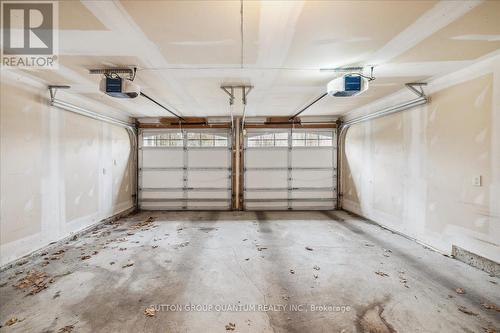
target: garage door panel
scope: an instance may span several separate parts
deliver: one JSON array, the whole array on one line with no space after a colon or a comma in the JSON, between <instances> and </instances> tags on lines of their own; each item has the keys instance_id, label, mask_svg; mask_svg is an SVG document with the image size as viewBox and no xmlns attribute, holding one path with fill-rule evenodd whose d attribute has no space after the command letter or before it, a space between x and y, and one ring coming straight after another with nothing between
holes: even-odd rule
<instances>
[{"instance_id":1,"label":"garage door panel","mask_svg":"<svg viewBox=\"0 0 500 333\"><path fill-rule=\"evenodd\" d=\"M283 148L261 148L263 149L250 148L246 149L245 154L245 168L275 168L279 167L286 168L287 166L287 147Z\"/></svg>"},{"instance_id":2,"label":"garage door panel","mask_svg":"<svg viewBox=\"0 0 500 333\"><path fill-rule=\"evenodd\" d=\"M288 176L286 171L280 170L247 170L245 173L245 188L251 189L254 188L287 188L288 184Z\"/></svg>"},{"instance_id":3,"label":"garage door panel","mask_svg":"<svg viewBox=\"0 0 500 333\"><path fill-rule=\"evenodd\" d=\"M196 190L198 191L188 191L187 198L190 199L225 199L226 201L231 198L231 194L229 190L223 191L200 191Z\"/></svg>"},{"instance_id":4,"label":"garage door panel","mask_svg":"<svg viewBox=\"0 0 500 333\"><path fill-rule=\"evenodd\" d=\"M282 191L246 191L245 195L245 199L265 199L263 200L270 199L287 199L288 197L288 192L289 191L286 190Z\"/></svg>"},{"instance_id":5,"label":"garage door panel","mask_svg":"<svg viewBox=\"0 0 500 333\"><path fill-rule=\"evenodd\" d=\"M142 188L176 188L183 187L183 171L173 170L172 171L166 170L142 170Z\"/></svg>"},{"instance_id":6,"label":"garage door panel","mask_svg":"<svg viewBox=\"0 0 500 333\"><path fill-rule=\"evenodd\" d=\"M143 191L141 194L141 198L144 199L183 199L183 192L182 188L177 190L163 191Z\"/></svg>"},{"instance_id":7,"label":"garage door panel","mask_svg":"<svg viewBox=\"0 0 500 333\"><path fill-rule=\"evenodd\" d=\"M269 201L262 201L256 202L248 201L250 202L245 202L245 209L248 210L286 210L288 207L287 201L271 201L267 200Z\"/></svg>"},{"instance_id":8,"label":"garage door panel","mask_svg":"<svg viewBox=\"0 0 500 333\"><path fill-rule=\"evenodd\" d=\"M333 168L333 149L329 148L305 148L301 149L293 149L291 156L291 164L292 168Z\"/></svg>"},{"instance_id":9,"label":"garage door panel","mask_svg":"<svg viewBox=\"0 0 500 333\"><path fill-rule=\"evenodd\" d=\"M296 131L292 129L285 132L281 129L275 131L268 129L261 131L253 129L248 129L245 147L250 147L244 150L244 207L248 210L271 209L283 210L294 209L334 209L336 200L335 180L336 174L336 143L334 130L322 130L309 129ZM271 147L274 143L275 147Z\"/></svg>"},{"instance_id":10,"label":"garage door panel","mask_svg":"<svg viewBox=\"0 0 500 333\"><path fill-rule=\"evenodd\" d=\"M293 170L292 177L292 187L334 187L333 172L329 170L320 171L314 170Z\"/></svg>"},{"instance_id":11,"label":"garage door panel","mask_svg":"<svg viewBox=\"0 0 500 333\"><path fill-rule=\"evenodd\" d=\"M183 149L169 149L167 154L165 153L165 149L159 148L144 148L142 153L143 165L154 168L163 167L183 167Z\"/></svg>"},{"instance_id":12,"label":"garage door panel","mask_svg":"<svg viewBox=\"0 0 500 333\"><path fill-rule=\"evenodd\" d=\"M231 142L229 135L229 129L216 130L208 129L156 130L142 130L139 142L140 146L139 160L140 166L140 207L144 209L173 210L198 209L231 209Z\"/></svg>"},{"instance_id":13,"label":"garage door panel","mask_svg":"<svg viewBox=\"0 0 500 333\"><path fill-rule=\"evenodd\" d=\"M230 206L230 202L226 201L201 201L191 200L187 202L187 204L186 209L191 210L227 210L231 208Z\"/></svg>"},{"instance_id":14,"label":"garage door panel","mask_svg":"<svg viewBox=\"0 0 500 333\"><path fill-rule=\"evenodd\" d=\"M324 201L294 201L291 203L292 209L301 210L330 210L335 209L336 204L334 200L326 200Z\"/></svg>"},{"instance_id":15,"label":"garage door panel","mask_svg":"<svg viewBox=\"0 0 500 333\"><path fill-rule=\"evenodd\" d=\"M183 206L183 202L180 200L176 201L172 201L152 202L142 202L141 204L141 208L147 210L178 210Z\"/></svg>"},{"instance_id":16,"label":"garage door panel","mask_svg":"<svg viewBox=\"0 0 500 333\"><path fill-rule=\"evenodd\" d=\"M205 170L201 171L189 170L188 175L188 187L197 188L215 187L218 188L227 188L230 183L230 179L227 170Z\"/></svg>"},{"instance_id":17,"label":"garage door panel","mask_svg":"<svg viewBox=\"0 0 500 333\"><path fill-rule=\"evenodd\" d=\"M190 167L207 168L229 168L231 164L231 159L230 150L226 148L220 149L209 149L203 148L201 149L192 149L188 150L188 162Z\"/></svg>"},{"instance_id":18,"label":"garage door panel","mask_svg":"<svg viewBox=\"0 0 500 333\"><path fill-rule=\"evenodd\" d=\"M292 191L291 196L291 198L295 200L304 199L310 200L311 199L332 199L335 197L332 189L329 191Z\"/></svg>"}]
</instances>

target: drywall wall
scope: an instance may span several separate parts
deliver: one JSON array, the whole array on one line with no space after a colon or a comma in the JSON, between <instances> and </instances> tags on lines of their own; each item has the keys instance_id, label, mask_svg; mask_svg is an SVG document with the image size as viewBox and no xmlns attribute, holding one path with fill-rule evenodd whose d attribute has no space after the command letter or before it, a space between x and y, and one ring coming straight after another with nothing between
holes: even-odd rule
<instances>
[{"instance_id":1,"label":"drywall wall","mask_svg":"<svg viewBox=\"0 0 500 333\"><path fill-rule=\"evenodd\" d=\"M412 237L449 255L453 245L500 263L500 58L497 57L432 82L429 86L431 100L429 104L406 111L355 125L347 131L345 142L343 185L343 208L371 219L384 226ZM481 175L482 186L474 186L473 178Z\"/></svg>"},{"instance_id":2,"label":"drywall wall","mask_svg":"<svg viewBox=\"0 0 500 333\"><path fill-rule=\"evenodd\" d=\"M0 185L1 189L0 258L2 265L20 257L133 206L133 163L130 139L125 129L48 106L48 91L44 85L29 85L10 78L2 72L0 121L1 125Z\"/></svg>"}]
</instances>

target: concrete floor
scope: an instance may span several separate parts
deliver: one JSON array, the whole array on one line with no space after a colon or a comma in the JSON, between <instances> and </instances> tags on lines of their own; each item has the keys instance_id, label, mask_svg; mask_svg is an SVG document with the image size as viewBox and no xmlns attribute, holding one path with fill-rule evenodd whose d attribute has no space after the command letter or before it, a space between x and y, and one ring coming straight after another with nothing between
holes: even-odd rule
<instances>
[{"instance_id":1,"label":"concrete floor","mask_svg":"<svg viewBox=\"0 0 500 333\"><path fill-rule=\"evenodd\" d=\"M343 212L141 212L95 230L49 250L2 272L0 294L2 332L224 332L228 331L245 332L495 332L500 325L499 312L488 308L500 304L500 288L498 279L458 261L448 258L378 226ZM214 306L211 311L174 311L166 305ZM47 272L34 278L34 286L27 280L19 282L29 271ZM151 312L151 317L144 313L150 305L158 305ZM18 321L9 327L5 322L14 316ZM315 308L313 312L311 306L334 305L323 309ZM151 217L155 217L155 222L139 224ZM457 293L456 288L464 288L464 294Z\"/></svg>"}]
</instances>

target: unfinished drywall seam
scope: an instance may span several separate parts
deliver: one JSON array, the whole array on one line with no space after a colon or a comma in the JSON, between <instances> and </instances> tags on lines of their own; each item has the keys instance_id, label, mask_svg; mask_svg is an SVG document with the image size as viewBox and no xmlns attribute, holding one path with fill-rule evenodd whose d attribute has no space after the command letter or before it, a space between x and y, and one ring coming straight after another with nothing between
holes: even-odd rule
<instances>
[{"instance_id":1,"label":"unfinished drywall seam","mask_svg":"<svg viewBox=\"0 0 500 333\"><path fill-rule=\"evenodd\" d=\"M120 3L113 1L84 1L83 4L100 22L110 30L119 34L127 37L135 47L131 50L148 68L168 68L168 62L164 57L157 45L152 42ZM154 71L155 75L169 86L181 100L184 105L191 103L197 99L193 96L180 84L180 80L171 70L167 73L163 71ZM195 116L202 107L198 103L191 111ZM180 113L174 106L168 105L171 109Z\"/></svg>"},{"instance_id":2,"label":"unfinished drywall seam","mask_svg":"<svg viewBox=\"0 0 500 333\"><path fill-rule=\"evenodd\" d=\"M469 1L440 1L432 8L419 18L413 23L386 44L371 57L373 64L379 64L387 62L401 54L454 21L458 19L477 6L481 4L482 0L473 0Z\"/></svg>"},{"instance_id":3,"label":"unfinished drywall seam","mask_svg":"<svg viewBox=\"0 0 500 333\"><path fill-rule=\"evenodd\" d=\"M114 173L112 158L110 153L112 148L111 125L58 109L48 105L48 92L45 85L32 81L28 78L11 73L2 73L2 105L1 109L2 125L2 140L6 134L3 130L9 128L9 142L1 142L1 159L2 233L7 232L8 237L3 237L0 246L0 266L69 235L113 214L135 206L129 192L122 192L129 188L133 178L127 173L121 172L131 158L131 153L116 155L119 165ZM87 161L88 165L103 164L108 174L97 183L95 190L104 187L104 193L99 197L79 185L85 183L79 173L85 173L84 166L69 162L81 153L81 149L93 151L90 156L97 156L96 160ZM111 198L114 174L118 182L127 182L117 190L120 194L120 199L115 202ZM83 198L78 206L77 202L68 202L68 190L71 190L76 199ZM88 209L85 205L93 206L97 200L102 201L101 210ZM128 137L125 129L120 128L120 139ZM6 182L16 176L22 183ZM99 156L94 154L95 149L101 149ZM70 179L78 179L72 184L66 183ZM73 127L65 130L68 121ZM99 133L99 138L94 137L94 133ZM67 204L73 211L68 211ZM131 143L127 138L127 146ZM8 204L9 212L5 209Z\"/></svg>"},{"instance_id":4,"label":"unfinished drywall seam","mask_svg":"<svg viewBox=\"0 0 500 333\"><path fill-rule=\"evenodd\" d=\"M53 108L48 106L42 106L48 114L48 123L46 129L49 138L44 150L48 152L45 160L47 175L42 181L42 235L46 242L51 242L58 239L59 235L63 232L61 205L61 200L64 196L64 187L62 187L60 182L65 180L61 176L61 166L60 145L59 140L60 136L61 116L59 112ZM60 222L56 225L57 231L52 230L54 221ZM44 105L43 95L40 104Z\"/></svg>"},{"instance_id":5,"label":"unfinished drywall seam","mask_svg":"<svg viewBox=\"0 0 500 333\"><path fill-rule=\"evenodd\" d=\"M356 154L363 154L351 160L356 164L352 166L346 165L346 170L357 170L356 165L361 163L364 170L361 174L361 180L348 183L347 176L342 179L346 186L342 191L352 191L355 185L354 191L359 191L358 202L343 198L343 207L358 214L366 217L388 228L402 233L446 254L450 254L452 245L460 246L466 250L488 259L500 262L499 242L500 238L500 171L500 56L497 51L494 55L461 70L430 82L426 92L448 94L443 90L462 84L469 90L474 79L486 84L488 74L491 82L482 88L482 94L476 97L475 107L485 99L481 97L493 89L490 99L479 114L473 115L473 109L463 109L462 113L472 117L491 117L490 130L469 135L491 135L491 141L486 145L490 146L491 161L486 172L491 175L485 178L487 182L481 185L489 187L483 190L489 198L486 204L476 203L470 199L463 199L464 213L471 214L470 205L474 205L476 220L468 218L457 224L452 221L443 221L438 225L432 225L432 220L437 221L444 218L434 214L447 214L443 209L451 209L444 206L440 208L428 200L428 191L433 191L427 178L434 166L428 164L429 150L435 138L428 137L427 130L437 116L446 111L442 109L443 105L432 102L400 114L387 116L392 127L396 125L399 116L408 127L404 133L405 149L398 158L404 158L407 164L403 192L405 213L398 222L396 214L387 214L374 207L374 198L378 193L373 184L374 157L375 151L373 145L367 145L367 141L373 140L374 130L372 125L360 124L353 127L347 134L357 133L355 142L362 147L361 151L356 150ZM464 187L472 186L470 182L471 172L479 174L484 171L472 168L461 176ZM398 102L394 95L374 104L378 105ZM481 225L473 224L479 221L488 225L485 230L478 229ZM460 126L465 119L447 120ZM481 158L484 154L478 152L467 158ZM460 196L453 200L453 205L461 205ZM347 150L342 156L349 162L350 155ZM481 191L481 189L468 189L466 193ZM380 118L369 123L381 122L384 118ZM447 101L453 101L453 96L448 96ZM467 94L468 90L464 90L460 95Z\"/></svg>"},{"instance_id":6,"label":"unfinished drywall seam","mask_svg":"<svg viewBox=\"0 0 500 333\"><path fill-rule=\"evenodd\" d=\"M275 2L261 2L261 9L259 27L259 46L257 58L257 67L273 67L278 68L282 66L287 57L295 35L295 28L304 4L304 1L295 1L289 3L283 4ZM273 71L265 72L259 80L259 89L254 92L252 96L252 102L249 106L247 112L249 116L255 116L262 107L263 104L267 102L266 94L267 94L281 72L277 70Z\"/></svg>"}]
</instances>

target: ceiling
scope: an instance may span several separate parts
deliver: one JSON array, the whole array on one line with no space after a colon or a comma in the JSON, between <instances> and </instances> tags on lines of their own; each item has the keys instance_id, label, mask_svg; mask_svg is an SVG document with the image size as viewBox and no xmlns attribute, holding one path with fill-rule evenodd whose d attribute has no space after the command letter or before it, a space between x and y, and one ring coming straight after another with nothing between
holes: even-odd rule
<instances>
[{"instance_id":1,"label":"ceiling","mask_svg":"<svg viewBox=\"0 0 500 333\"><path fill-rule=\"evenodd\" d=\"M98 91L98 76L88 74L88 69L121 66L136 66L138 70L136 81L144 92L184 116L227 116L229 112L228 96L219 88L222 83L249 83L255 87L248 96L247 116L291 115L326 91L326 84L339 73L319 70L344 66L374 66L375 79L366 93L352 98L325 98L306 111L305 115L319 115L338 116L401 89L405 82L422 81L456 70L500 49L500 1L243 1L243 15L240 1L124 1L59 1L59 69L55 71L41 70L23 72L49 84L68 84L72 87L69 93L89 98L97 105L136 117L168 116L165 111L141 97L131 100L114 99ZM236 113L242 113L241 103L233 108Z\"/></svg>"}]
</instances>

